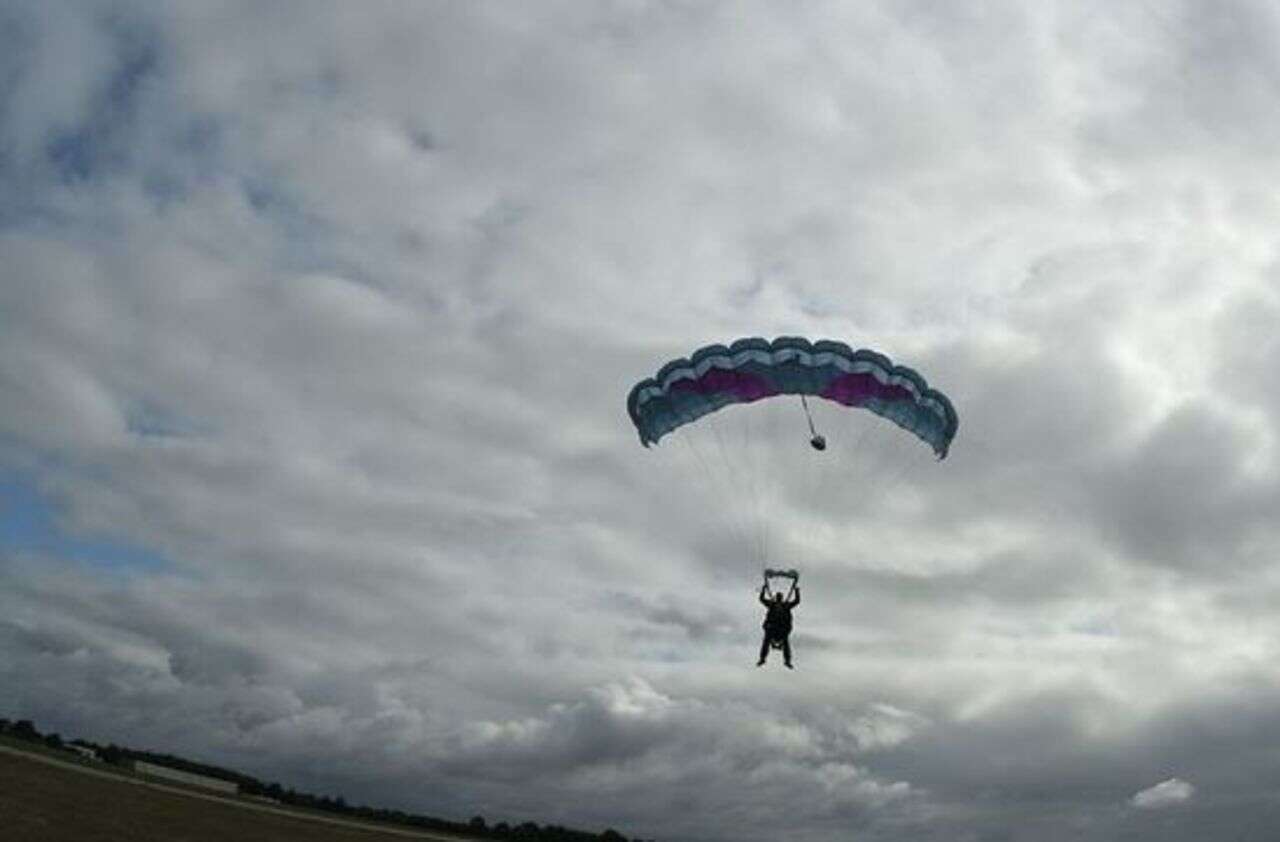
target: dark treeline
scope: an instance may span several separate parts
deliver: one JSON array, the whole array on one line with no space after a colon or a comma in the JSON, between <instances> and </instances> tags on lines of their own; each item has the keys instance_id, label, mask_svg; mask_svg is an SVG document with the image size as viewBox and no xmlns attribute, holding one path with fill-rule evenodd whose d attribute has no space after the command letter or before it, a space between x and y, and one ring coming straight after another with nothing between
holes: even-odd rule
<instances>
[{"instance_id":1,"label":"dark treeline","mask_svg":"<svg viewBox=\"0 0 1280 842\"><path fill-rule=\"evenodd\" d=\"M342 796L320 796L287 788L276 782L266 784L249 775L167 754L137 750L113 744L103 746L81 738L65 742L58 733L42 734L31 720L12 721L0 717L0 735L71 752L70 745L93 749L102 762L127 768L136 760L236 783L241 794L278 801L283 804L338 814L349 817L417 828L450 832L485 838L532 840L536 842L646 842L640 839L631 840L611 828L595 833L554 825L541 826L531 821L516 824L502 821L490 825L482 816L475 816L467 822L459 822L396 810L349 804Z\"/></svg>"}]
</instances>

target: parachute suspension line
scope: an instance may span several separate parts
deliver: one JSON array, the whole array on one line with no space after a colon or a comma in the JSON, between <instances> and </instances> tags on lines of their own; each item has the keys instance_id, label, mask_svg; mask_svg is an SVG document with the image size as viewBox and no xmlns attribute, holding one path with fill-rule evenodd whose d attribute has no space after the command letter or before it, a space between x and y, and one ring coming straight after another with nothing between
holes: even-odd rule
<instances>
[{"instance_id":1,"label":"parachute suspension line","mask_svg":"<svg viewBox=\"0 0 1280 842\"><path fill-rule=\"evenodd\" d=\"M771 459L769 444L774 439L773 428L777 412L769 412L767 407L762 407L763 413L756 413L756 439L753 449L756 455L757 466L755 473L757 514L755 519L759 525L761 537L763 560L768 563L774 557L773 532L773 521L781 509L770 504L778 493L779 471Z\"/></svg>"},{"instance_id":2,"label":"parachute suspension line","mask_svg":"<svg viewBox=\"0 0 1280 842\"><path fill-rule=\"evenodd\" d=\"M800 396L802 404L811 434L810 444L815 450L822 451L826 449L826 442L825 437L817 433L807 402L806 395L802 392Z\"/></svg>"},{"instance_id":3,"label":"parachute suspension line","mask_svg":"<svg viewBox=\"0 0 1280 842\"><path fill-rule=\"evenodd\" d=\"M849 465L848 472L864 480L875 475L875 468L879 467L878 457L869 446L875 437L876 427L874 420L855 415L844 413L836 416L831 420L836 426L836 432L841 438L842 460ZM836 481L844 479L845 470L827 472L822 477L818 489L819 497L825 497L833 492ZM851 439L846 448L845 441Z\"/></svg>"},{"instance_id":4,"label":"parachute suspension line","mask_svg":"<svg viewBox=\"0 0 1280 842\"><path fill-rule=\"evenodd\" d=\"M724 496L727 506L731 509L730 516L735 518L741 531L741 539L745 549L755 557L756 562L762 561L757 530L750 522L750 516L736 496L743 488L751 489L747 478L742 472L749 473L744 466L736 463L730 454L730 448L726 445L717 414L713 412L707 416L715 441L729 481L729 488Z\"/></svg>"},{"instance_id":5,"label":"parachute suspension line","mask_svg":"<svg viewBox=\"0 0 1280 842\"><path fill-rule=\"evenodd\" d=\"M759 472L759 455L760 448L755 446L752 437L752 418L756 413L748 411L740 414L742 420L741 431L741 451L745 460L745 487L751 507L750 520L753 529L752 536L756 561L763 565L767 557L765 546L763 522L761 518L760 491L758 486Z\"/></svg>"},{"instance_id":6,"label":"parachute suspension line","mask_svg":"<svg viewBox=\"0 0 1280 842\"><path fill-rule=\"evenodd\" d=\"M768 557L768 547L764 539L763 519L760 515L759 479L755 464L759 457L759 450L751 440L751 413L712 413L708 416L709 426L724 464L724 473L729 481L724 499L741 529L741 544L753 561L763 565ZM741 425L742 446L735 448L736 425L730 418L739 418Z\"/></svg>"},{"instance_id":7,"label":"parachute suspension line","mask_svg":"<svg viewBox=\"0 0 1280 842\"><path fill-rule=\"evenodd\" d=\"M869 487L874 489L875 506L894 506L898 494L909 479L913 482L919 478L921 468L932 459L933 455L912 441L906 441L895 435L898 431L883 424L872 423L867 425L860 439L863 443L859 450L866 461L862 474L867 477Z\"/></svg>"},{"instance_id":8,"label":"parachute suspension line","mask_svg":"<svg viewBox=\"0 0 1280 842\"><path fill-rule=\"evenodd\" d=\"M722 470L718 471L712 466L709 458L696 443L697 435L692 435L686 430L681 430L677 437L685 443L701 469L707 490L713 498L723 498L727 491L732 492L732 481L725 479L728 475ZM749 531L740 513L735 510L728 513L728 526L735 545L746 546L750 544Z\"/></svg>"},{"instance_id":9,"label":"parachute suspension line","mask_svg":"<svg viewBox=\"0 0 1280 842\"><path fill-rule=\"evenodd\" d=\"M752 412L726 413L721 417L711 418L710 426L725 464L730 481L729 493L726 497L743 526L745 548L757 563L764 565L770 553L765 533L765 521L762 516L759 462L762 450L753 439ZM735 429L734 417L740 420L741 446L734 449Z\"/></svg>"},{"instance_id":10,"label":"parachute suspension line","mask_svg":"<svg viewBox=\"0 0 1280 842\"><path fill-rule=\"evenodd\" d=\"M887 497L892 492L896 492L906 481L909 476L918 476L921 468L935 458L931 453L926 457L923 451L918 448L910 448L908 456L903 456L894 460L895 464L888 472L883 484L883 492Z\"/></svg>"},{"instance_id":11,"label":"parachute suspension line","mask_svg":"<svg viewBox=\"0 0 1280 842\"><path fill-rule=\"evenodd\" d=\"M780 496L779 483L785 483L785 477L774 460L769 443L775 440L774 430L776 426L778 406L771 413L768 407L762 407L763 412L756 414L756 441L753 449L756 453L757 467L755 478L757 489L757 519L760 529L764 562L770 562L776 557L774 540L775 536L775 520L781 516L782 508L772 502Z\"/></svg>"}]
</instances>

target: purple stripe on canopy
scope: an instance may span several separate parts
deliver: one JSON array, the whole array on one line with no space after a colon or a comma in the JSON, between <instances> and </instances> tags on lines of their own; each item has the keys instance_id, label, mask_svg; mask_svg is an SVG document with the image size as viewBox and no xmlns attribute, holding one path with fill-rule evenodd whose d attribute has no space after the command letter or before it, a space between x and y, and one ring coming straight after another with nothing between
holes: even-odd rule
<instances>
[{"instance_id":1,"label":"purple stripe on canopy","mask_svg":"<svg viewBox=\"0 0 1280 842\"><path fill-rule=\"evenodd\" d=\"M740 402L750 402L779 394L779 389L771 380L759 374L739 371L711 368L700 378L675 381L670 388L671 392L693 392L704 395L725 392L733 395Z\"/></svg>"},{"instance_id":2,"label":"purple stripe on canopy","mask_svg":"<svg viewBox=\"0 0 1280 842\"><path fill-rule=\"evenodd\" d=\"M819 393L821 397L838 402L844 405L856 407L863 406L868 400L877 399L884 401L905 401L914 402L914 394L902 386L880 383L871 373L847 373L837 377L824 389Z\"/></svg>"}]
</instances>

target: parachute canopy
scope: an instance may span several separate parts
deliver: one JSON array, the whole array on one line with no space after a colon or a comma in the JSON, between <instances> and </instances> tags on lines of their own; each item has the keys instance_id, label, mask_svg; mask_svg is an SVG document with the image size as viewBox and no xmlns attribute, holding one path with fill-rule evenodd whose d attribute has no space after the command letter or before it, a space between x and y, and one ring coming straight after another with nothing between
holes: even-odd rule
<instances>
[{"instance_id":1,"label":"parachute canopy","mask_svg":"<svg viewBox=\"0 0 1280 842\"><path fill-rule=\"evenodd\" d=\"M958 417L948 397L928 385L923 377L910 368L894 365L888 357L867 349L853 350L842 342L827 340L814 342L798 337L779 337L771 342L759 337L738 339L728 347L718 344L703 347L687 358L676 359L663 366L655 376L635 384L628 397L627 408L643 445L657 444L664 435L725 406L789 394L820 397L846 406L863 408L889 420L926 442L940 459L945 458L958 427Z\"/></svg>"}]
</instances>

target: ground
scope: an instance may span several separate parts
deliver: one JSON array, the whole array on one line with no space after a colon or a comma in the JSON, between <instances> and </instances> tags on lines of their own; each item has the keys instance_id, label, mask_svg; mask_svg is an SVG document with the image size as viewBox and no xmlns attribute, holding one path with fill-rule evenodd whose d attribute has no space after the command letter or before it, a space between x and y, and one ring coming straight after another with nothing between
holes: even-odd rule
<instances>
[{"instance_id":1,"label":"ground","mask_svg":"<svg viewBox=\"0 0 1280 842\"><path fill-rule=\"evenodd\" d=\"M49 756L0 746L0 837L10 842L115 842L126 839L138 842L243 842L247 840L305 840L309 842L380 842L410 838L462 842L462 837L370 825L283 809L118 775L107 768L96 769L71 759L60 761Z\"/></svg>"}]
</instances>

